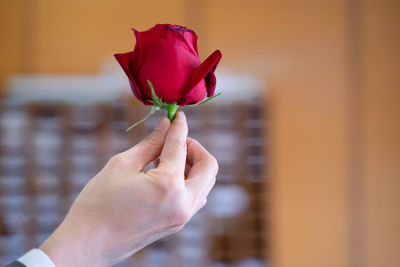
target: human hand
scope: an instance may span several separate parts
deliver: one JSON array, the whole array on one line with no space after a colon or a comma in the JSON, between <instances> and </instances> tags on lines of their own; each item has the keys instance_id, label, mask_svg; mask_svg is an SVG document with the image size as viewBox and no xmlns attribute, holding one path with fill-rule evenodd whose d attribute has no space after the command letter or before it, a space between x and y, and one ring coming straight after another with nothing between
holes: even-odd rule
<instances>
[{"instance_id":1,"label":"human hand","mask_svg":"<svg viewBox=\"0 0 400 267\"><path fill-rule=\"evenodd\" d=\"M130 256L145 246L161 238L180 230L196 212L205 205L207 196L214 184L218 169L218 165L214 157L210 154L196 141L187 137L188 129L185 117L182 112L178 112L176 117L172 124L164 117L160 120L152 134L137 145L126 151L114 156L98 174L88 182L73 204L66 217L57 229L40 247L53 261L57 267L68 266L109 266L117 263ZM144 167L159 158L159 162L157 167L146 172L143 171Z\"/></svg>"}]
</instances>

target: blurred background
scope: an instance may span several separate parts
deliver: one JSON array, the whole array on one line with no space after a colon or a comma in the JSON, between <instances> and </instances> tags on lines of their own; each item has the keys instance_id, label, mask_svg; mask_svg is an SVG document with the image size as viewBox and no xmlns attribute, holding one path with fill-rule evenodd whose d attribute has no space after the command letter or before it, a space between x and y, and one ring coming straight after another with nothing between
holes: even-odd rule
<instances>
[{"instance_id":1,"label":"blurred background","mask_svg":"<svg viewBox=\"0 0 400 267\"><path fill-rule=\"evenodd\" d=\"M132 50L135 43L131 27L143 31L158 23L180 24L195 30L199 37L198 44L201 60L219 48L224 56L217 70L217 88L223 95L202 107L185 110L189 119L190 135L200 140L217 158L221 167L216 185L205 208L179 233L153 244L117 266L199 266L354 267L400 267L400 72L400 2L396 0L344 0L338 1L306 0L290 1L182 0L160 1L106 0L66 1L36 0L0 0L0 227L0 263L5 264L41 243L56 227L81 189L112 155L128 148L143 138L153 127L158 116L127 134L123 129L146 114L147 110L130 93L128 80L111 55Z\"/></svg>"}]
</instances>

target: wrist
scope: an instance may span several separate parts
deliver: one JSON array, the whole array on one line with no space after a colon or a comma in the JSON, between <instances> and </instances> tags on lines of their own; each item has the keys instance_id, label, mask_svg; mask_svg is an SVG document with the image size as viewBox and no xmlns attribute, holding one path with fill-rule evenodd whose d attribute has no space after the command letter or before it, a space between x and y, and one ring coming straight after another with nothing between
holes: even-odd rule
<instances>
[{"instance_id":1,"label":"wrist","mask_svg":"<svg viewBox=\"0 0 400 267\"><path fill-rule=\"evenodd\" d=\"M48 255L57 267L70 266L101 266L105 263L102 258L103 252L104 238L98 233L93 233L93 228L83 226L70 223L68 221L64 221L53 233L39 248L41 250Z\"/></svg>"}]
</instances>

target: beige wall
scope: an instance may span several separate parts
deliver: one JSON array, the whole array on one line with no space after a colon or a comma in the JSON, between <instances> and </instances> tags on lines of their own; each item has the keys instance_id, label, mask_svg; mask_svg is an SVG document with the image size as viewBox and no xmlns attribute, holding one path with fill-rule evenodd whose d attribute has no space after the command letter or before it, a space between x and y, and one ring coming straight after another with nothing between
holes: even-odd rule
<instances>
[{"instance_id":1,"label":"beige wall","mask_svg":"<svg viewBox=\"0 0 400 267\"><path fill-rule=\"evenodd\" d=\"M22 54L21 54L23 42L22 43L23 37L21 32L22 24L22 15L20 11L22 10L22 1L3 0L5 1L0 1L0 34L1 38L0 45L0 87L8 76L22 71Z\"/></svg>"},{"instance_id":2,"label":"beige wall","mask_svg":"<svg viewBox=\"0 0 400 267\"><path fill-rule=\"evenodd\" d=\"M366 240L365 255L369 266L400 266L400 256L399 252L400 244L400 166L400 48L400 1L373 1L369 0L366 4L366 15L364 19L365 28L364 37L365 42L364 51L364 59L365 65L363 69L364 108L363 125L365 144L364 154L366 214Z\"/></svg>"},{"instance_id":3,"label":"beige wall","mask_svg":"<svg viewBox=\"0 0 400 267\"><path fill-rule=\"evenodd\" d=\"M20 72L51 73L93 73L97 72L102 61L107 57L111 57L113 53L127 51L134 48L135 39L130 29L134 26L141 30L147 29L157 23L170 21L181 24L186 24L187 18L187 5L184 0L176 0L168 1L156 0L142 1L120 0L111 1L99 0L82 1L78 0L62 1L40 0L2 0L0 4L2 14L1 18L0 33L3 39L0 55L8 60L2 62L0 77L2 81L11 73Z\"/></svg>"},{"instance_id":4,"label":"beige wall","mask_svg":"<svg viewBox=\"0 0 400 267\"><path fill-rule=\"evenodd\" d=\"M0 82L11 74L21 72L56 73L96 73L101 61L115 53L133 49L134 39L130 31L131 25L143 30L158 22L170 22L193 27L199 35L199 48L202 59L218 47L224 52L220 68L254 73L267 81L269 87L268 98L270 173L270 183L268 201L269 212L268 217L272 224L269 234L269 255L277 267L341 267L352 266L383 267L400 266L399 239L400 212L397 206L400 201L400 127L398 121L400 83L399 79L400 15L399 0L361 0L323 1L313 0L285 1L255 0L249 1L215 0L132 1L128 0L100 1L2 0L0 4L0 35L4 41L0 42Z\"/></svg>"},{"instance_id":5,"label":"beige wall","mask_svg":"<svg viewBox=\"0 0 400 267\"><path fill-rule=\"evenodd\" d=\"M310 1L301 2L310 8L303 9L299 6L296 12L288 14L287 20L293 23L280 33L288 38L306 28L311 36L305 39L317 45L315 51L297 48L302 38L294 40L295 44L281 41L282 53L273 55L278 58L289 57L288 63L275 71L285 76L275 75L268 76L271 87L270 110L272 138L271 143L272 168L271 177L273 194L272 199L274 214L273 241L273 257L278 266L400 266L400 256L398 250L400 243L400 214L398 206L400 202L400 126L399 122L400 108L399 48L400 44L400 3L396 1L378 1L368 0L317 4ZM279 14L286 13L287 9L281 8Z\"/></svg>"}]
</instances>

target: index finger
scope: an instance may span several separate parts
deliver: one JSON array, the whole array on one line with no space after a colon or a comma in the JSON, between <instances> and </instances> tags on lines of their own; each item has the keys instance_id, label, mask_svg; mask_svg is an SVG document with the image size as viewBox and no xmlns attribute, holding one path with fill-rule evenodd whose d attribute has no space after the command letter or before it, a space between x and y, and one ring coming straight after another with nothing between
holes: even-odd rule
<instances>
[{"instance_id":1,"label":"index finger","mask_svg":"<svg viewBox=\"0 0 400 267\"><path fill-rule=\"evenodd\" d=\"M188 132L188 128L185 116L183 112L178 112L168 131L162 151L160 157L160 162L159 166L167 168L171 171L175 172L180 175L183 175L184 173L186 161L186 155L187 151L186 142Z\"/></svg>"}]
</instances>

